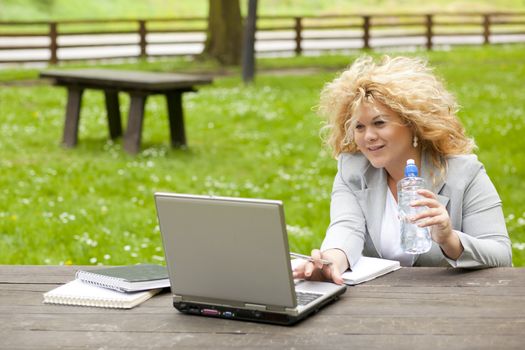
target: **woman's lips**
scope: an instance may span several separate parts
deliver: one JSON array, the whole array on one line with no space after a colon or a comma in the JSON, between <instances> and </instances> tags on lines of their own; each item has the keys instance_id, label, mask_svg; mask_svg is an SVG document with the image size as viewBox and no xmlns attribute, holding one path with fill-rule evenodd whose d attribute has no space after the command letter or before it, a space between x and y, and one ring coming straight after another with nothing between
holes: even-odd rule
<instances>
[{"instance_id":1,"label":"woman's lips","mask_svg":"<svg viewBox=\"0 0 525 350\"><path fill-rule=\"evenodd\" d=\"M375 151L382 149L385 146L383 145L379 145L375 146L368 146L367 149L372 152Z\"/></svg>"}]
</instances>

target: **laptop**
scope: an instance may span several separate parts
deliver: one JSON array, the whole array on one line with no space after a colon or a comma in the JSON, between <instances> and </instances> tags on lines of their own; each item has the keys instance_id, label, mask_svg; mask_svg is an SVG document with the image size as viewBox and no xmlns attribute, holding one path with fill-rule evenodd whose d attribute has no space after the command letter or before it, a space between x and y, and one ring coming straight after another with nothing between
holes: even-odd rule
<instances>
[{"instance_id":1,"label":"laptop","mask_svg":"<svg viewBox=\"0 0 525 350\"><path fill-rule=\"evenodd\" d=\"M316 312L325 305L338 299L347 287L325 282L293 280L283 206L281 201L208 196L168 193L155 193L155 201L169 275L174 307L182 313L228 319L290 325Z\"/></svg>"}]
</instances>

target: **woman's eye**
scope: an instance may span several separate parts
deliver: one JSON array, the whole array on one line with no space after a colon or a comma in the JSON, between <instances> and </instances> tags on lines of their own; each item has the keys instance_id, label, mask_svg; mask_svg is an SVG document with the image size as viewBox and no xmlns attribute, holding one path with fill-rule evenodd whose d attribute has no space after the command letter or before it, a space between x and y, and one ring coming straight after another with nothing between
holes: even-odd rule
<instances>
[{"instance_id":1,"label":"woman's eye","mask_svg":"<svg viewBox=\"0 0 525 350\"><path fill-rule=\"evenodd\" d=\"M356 130L361 130L365 127L361 124L357 124L355 127Z\"/></svg>"},{"instance_id":2,"label":"woman's eye","mask_svg":"<svg viewBox=\"0 0 525 350\"><path fill-rule=\"evenodd\" d=\"M378 120L374 122L374 125L379 126L383 126L385 123L386 122L382 120Z\"/></svg>"}]
</instances>

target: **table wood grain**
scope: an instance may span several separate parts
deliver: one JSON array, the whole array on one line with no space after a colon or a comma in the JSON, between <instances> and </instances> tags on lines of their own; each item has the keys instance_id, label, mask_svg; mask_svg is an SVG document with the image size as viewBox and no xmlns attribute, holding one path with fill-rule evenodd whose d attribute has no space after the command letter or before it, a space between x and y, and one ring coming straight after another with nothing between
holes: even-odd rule
<instances>
[{"instance_id":1,"label":"table wood grain","mask_svg":"<svg viewBox=\"0 0 525 350\"><path fill-rule=\"evenodd\" d=\"M192 348L229 349L233 348L288 349L523 349L525 345L525 268L498 268L472 271L441 268L404 268L372 281L349 288L341 299L296 325L289 327L183 315L172 307L170 292L163 293L130 310L110 309L42 304L42 294L72 279L79 266L26 266L4 265L0 267L0 349L139 349Z\"/></svg>"}]
</instances>

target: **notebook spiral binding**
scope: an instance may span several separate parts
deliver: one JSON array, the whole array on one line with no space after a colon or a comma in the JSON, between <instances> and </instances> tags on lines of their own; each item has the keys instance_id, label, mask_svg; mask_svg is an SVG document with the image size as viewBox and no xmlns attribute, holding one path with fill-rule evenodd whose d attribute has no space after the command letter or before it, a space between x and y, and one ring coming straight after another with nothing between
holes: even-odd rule
<instances>
[{"instance_id":1,"label":"notebook spiral binding","mask_svg":"<svg viewBox=\"0 0 525 350\"><path fill-rule=\"evenodd\" d=\"M94 273L83 271L77 271L76 278L81 280L82 282L101 287L108 289L116 290L122 292L126 292L126 290L118 285L122 280L118 278L109 276L104 276Z\"/></svg>"}]
</instances>

